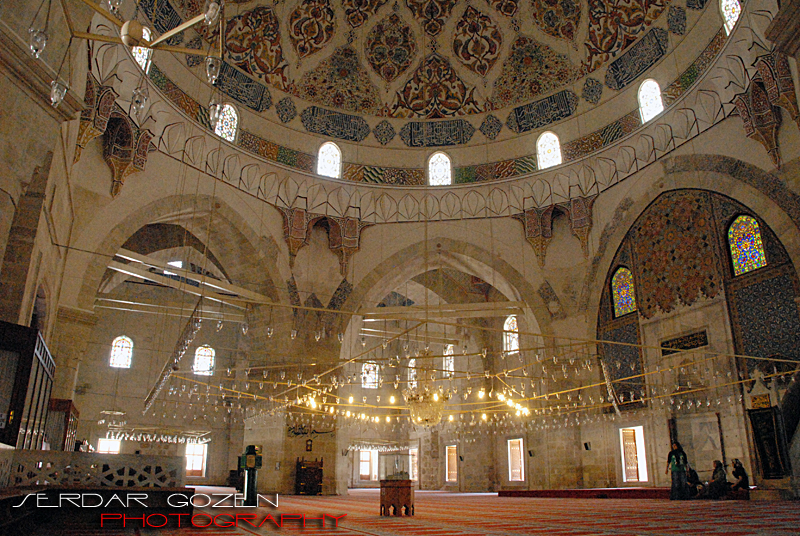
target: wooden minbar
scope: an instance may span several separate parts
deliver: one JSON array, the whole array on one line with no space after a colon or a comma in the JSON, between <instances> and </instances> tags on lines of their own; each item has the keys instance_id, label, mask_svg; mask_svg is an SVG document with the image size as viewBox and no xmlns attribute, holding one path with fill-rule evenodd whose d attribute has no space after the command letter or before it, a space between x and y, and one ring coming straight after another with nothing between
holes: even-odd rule
<instances>
[{"instance_id":1,"label":"wooden minbar","mask_svg":"<svg viewBox=\"0 0 800 536\"><path fill-rule=\"evenodd\" d=\"M380 516L414 516L414 489L412 480L381 480L381 493Z\"/></svg>"}]
</instances>

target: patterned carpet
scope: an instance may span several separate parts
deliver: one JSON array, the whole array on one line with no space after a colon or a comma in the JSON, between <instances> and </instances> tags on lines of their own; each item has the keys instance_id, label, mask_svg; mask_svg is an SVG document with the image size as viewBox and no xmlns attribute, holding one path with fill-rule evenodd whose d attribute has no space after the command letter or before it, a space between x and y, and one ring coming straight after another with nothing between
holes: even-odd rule
<instances>
[{"instance_id":1,"label":"patterned carpet","mask_svg":"<svg viewBox=\"0 0 800 536\"><path fill-rule=\"evenodd\" d=\"M416 516L409 518L388 518L379 516L379 490L356 490L344 497L305 497L281 496L279 508L238 509L226 508L194 510L213 514L256 514L256 526L269 513L275 518L297 514L318 518L322 513L338 516L346 514L339 522L339 528L333 528L333 521L328 518L324 530L318 521L308 521L305 529L299 521L288 521L278 530L270 520L259 529L240 519L238 528L216 528L97 530L86 530L40 526L35 535L79 536L242 536L281 533L297 533L307 536L335 535L341 536L481 536L539 535L558 536L658 536L662 535L795 536L800 533L800 509L796 502L724 501L702 501L674 502L659 500L499 498L496 494L459 494L439 492L416 492ZM221 523L231 519L223 515ZM207 517L197 523L208 523Z\"/></svg>"}]
</instances>

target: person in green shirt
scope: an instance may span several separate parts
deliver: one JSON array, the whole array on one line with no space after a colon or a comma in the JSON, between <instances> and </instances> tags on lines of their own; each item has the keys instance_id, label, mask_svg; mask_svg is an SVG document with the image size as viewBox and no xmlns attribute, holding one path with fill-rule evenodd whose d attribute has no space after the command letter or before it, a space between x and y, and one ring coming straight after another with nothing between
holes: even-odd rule
<instances>
[{"instance_id":1,"label":"person in green shirt","mask_svg":"<svg viewBox=\"0 0 800 536\"><path fill-rule=\"evenodd\" d=\"M672 483L670 495L670 500L683 500L688 499L687 474L688 460L686 455L680 444L676 440L672 444L672 449L669 454L667 460L666 474L671 471L672 475Z\"/></svg>"}]
</instances>

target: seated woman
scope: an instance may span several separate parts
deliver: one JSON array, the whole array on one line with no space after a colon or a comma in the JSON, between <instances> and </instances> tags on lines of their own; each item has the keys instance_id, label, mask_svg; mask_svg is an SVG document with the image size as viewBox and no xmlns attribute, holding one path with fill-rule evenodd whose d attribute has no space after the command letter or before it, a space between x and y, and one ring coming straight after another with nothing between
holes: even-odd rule
<instances>
[{"instance_id":1,"label":"seated woman","mask_svg":"<svg viewBox=\"0 0 800 536\"><path fill-rule=\"evenodd\" d=\"M749 478L740 460L734 458L732 462L733 466L732 476L736 479L731 488L731 490L739 490L737 489L749 490Z\"/></svg>"},{"instance_id":2,"label":"seated woman","mask_svg":"<svg viewBox=\"0 0 800 536\"><path fill-rule=\"evenodd\" d=\"M690 498L698 497L703 489L703 485L699 478L698 474L690 465L687 469L687 480L688 494Z\"/></svg>"},{"instance_id":3,"label":"seated woman","mask_svg":"<svg viewBox=\"0 0 800 536\"><path fill-rule=\"evenodd\" d=\"M750 488L749 483L749 478L740 460L734 458L732 462L733 466L732 476L736 479L731 487L731 491L735 493L737 497L735 498L740 498L749 499L749 492Z\"/></svg>"},{"instance_id":4,"label":"seated woman","mask_svg":"<svg viewBox=\"0 0 800 536\"><path fill-rule=\"evenodd\" d=\"M712 478L708 485L707 492L707 496L712 499L719 499L724 498L728 491L730 485L727 480L727 476L723 465L721 461L715 459L714 464L714 468Z\"/></svg>"}]
</instances>

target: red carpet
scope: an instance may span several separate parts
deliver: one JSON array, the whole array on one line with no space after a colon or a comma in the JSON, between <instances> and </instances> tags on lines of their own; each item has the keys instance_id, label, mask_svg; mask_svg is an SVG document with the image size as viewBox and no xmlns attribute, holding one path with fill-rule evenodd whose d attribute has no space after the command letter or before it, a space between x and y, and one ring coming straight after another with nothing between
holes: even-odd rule
<instances>
[{"instance_id":1,"label":"red carpet","mask_svg":"<svg viewBox=\"0 0 800 536\"><path fill-rule=\"evenodd\" d=\"M379 517L379 490L356 490L344 497L307 497L281 496L279 508L238 509L226 508L195 510L212 514L255 514L259 521L269 514L276 518L295 513L317 518L323 513L337 516L347 514L340 522L339 528L333 528L330 520L322 530L318 521L309 521L306 529L296 521L287 521L283 528L277 530L271 522L257 529L241 521L238 528L136 529L91 532L92 536L151 536L209 536L296 533L306 536L336 535L342 536L494 536L529 535L566 536L653 536L660 535L797 536L800 531L800 506L797 502L723 501L698 501L672 502L668 500L500 498L495 494L458 494L439 492L416 492L416 517L406 518ZM35 536L76 535L74 531L43 525Z\"/></svg>"},{"instance_id":2,"label":"red carpet","mask_svg":"<svg viewBox=\"0 0 800 536\"><path fill-rule=\"evenodd\" d=\"M669 499L670 493L670 488L651 488L607 488L585 489L545 490L508 490L499 492L497 496L504 497L554 498L563 498L604 499Z\"/></svg>"}]
</instances>

